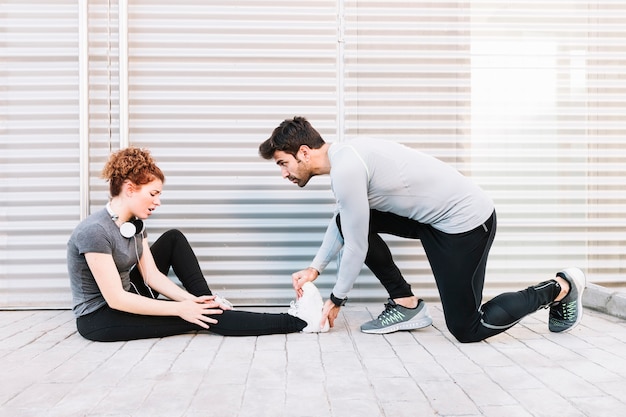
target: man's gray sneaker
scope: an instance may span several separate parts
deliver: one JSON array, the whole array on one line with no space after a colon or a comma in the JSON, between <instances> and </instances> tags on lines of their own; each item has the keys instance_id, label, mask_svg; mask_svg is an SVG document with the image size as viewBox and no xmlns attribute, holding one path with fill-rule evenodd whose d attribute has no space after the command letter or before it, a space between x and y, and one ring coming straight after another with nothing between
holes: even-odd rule
<instances>
[{"instance_id":1,"label":"man's gray sneaker","mask_svg":"<svg viewBox=\"0 0 626 417\"><path fill-rule=\"evenodd\" d=\"M569 268L557 273L558 276L568 281L570 285L570 289L567 295L561 300L552 304L549 311L549 330L553 332L565 332L570 330L580 322L583 314L582 297L586 284L586 279L584 274L579 268Z\"/></svg>"},{"instance_id":2,"label":"man's gray sneaker","mask_svg":"<svg viewBox=\"0 0 626 417\"><path fill-rule=\"evenodd\" d=\"M375 319L361 325L361 331L365 333L378 334L384 334L402 330L411 330L426 327L432 324L432 318L429 313L425 302L419 298L417 307L412 309L404 307L395 303L392 299L388 299L388 303L385 304L385 310Z\"/></svg>"}]
</instances>

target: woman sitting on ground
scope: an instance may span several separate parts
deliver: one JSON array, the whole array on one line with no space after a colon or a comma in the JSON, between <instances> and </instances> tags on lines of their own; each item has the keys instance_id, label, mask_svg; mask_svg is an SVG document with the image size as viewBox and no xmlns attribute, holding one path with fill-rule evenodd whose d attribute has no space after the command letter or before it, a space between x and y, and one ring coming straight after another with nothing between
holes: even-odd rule
<instances>
[{"instance_id":1,"label":"woman sitting on ground","mask_svg":"<svg viewBox=\"0 0 626 417\"><path fill-rule=\"evenodd\" d=\"M147 234L143 223L161 203L160 198L164 181L164 175L147 150L131 147L113 153L102 171L102 177L108 181L111 198L106 207L83 220L73 232L68 242L67 261L73 299L73 308L79 333L87 339L97 341L121 341L168 336L203 330L207 330L225 336L253 336L304 331L311 332L328 331L328 326L320 328L322 300L316 288L312 285L286 314L259 313L234 310L228 302L212 293L200 268L197 258L184 235L179 230L170 230L161 235L152 246L148 245ZM171 267L185 289L166 277Z\"/></svg>"}]
</instances>

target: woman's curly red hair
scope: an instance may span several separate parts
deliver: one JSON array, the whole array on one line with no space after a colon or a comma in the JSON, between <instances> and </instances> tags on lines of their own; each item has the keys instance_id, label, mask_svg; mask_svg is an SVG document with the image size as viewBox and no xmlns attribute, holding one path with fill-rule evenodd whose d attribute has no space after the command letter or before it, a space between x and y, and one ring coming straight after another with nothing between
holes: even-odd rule
<instances>
[{"instance_id":1,"label":"woman's curly red hair","mask_svg":"<svg viewBox=\"0 0 626 417\"><path fill-rule=\"evenodd\" d=\"M152 157L149 150L130 146L113 153L110 156L102 171L101 177L109 182L110 196L114 197L120 194L124 182L128 180L137 186L141 186L157 179L164 183L165 178L163 173Z\"/></svg>"}]
</instances>

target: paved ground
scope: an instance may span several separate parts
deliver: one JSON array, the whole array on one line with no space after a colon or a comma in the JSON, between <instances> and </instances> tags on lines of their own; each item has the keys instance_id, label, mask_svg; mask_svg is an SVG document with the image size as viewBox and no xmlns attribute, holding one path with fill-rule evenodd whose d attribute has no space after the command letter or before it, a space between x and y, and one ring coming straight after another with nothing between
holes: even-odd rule
<instances>
[{"instance_id":1,"label":"paved ground","mask_svg":"<svg viewBox=\"0 0 626 417\"><path fill-rule=\"evenodd\" d=\"M547 310L542 310L527 318L507 333L476 344L458 344L445 328L440 304L429 303L435 325L425 329L382 336L362 334L358 329L360 324L381 311L382 305L358 304L344 307L334 330L325 334L299 334L238 338L229 338L205 333L123 343L92 343L77 335L71 311L0 311L0 417L71 417L75 416L262 417L496 416L501 417L536 416L626 416L626 321L604 313L586 310L582 323L569 334L552 334L547 329Z\"/></svg>"}]
</instances>

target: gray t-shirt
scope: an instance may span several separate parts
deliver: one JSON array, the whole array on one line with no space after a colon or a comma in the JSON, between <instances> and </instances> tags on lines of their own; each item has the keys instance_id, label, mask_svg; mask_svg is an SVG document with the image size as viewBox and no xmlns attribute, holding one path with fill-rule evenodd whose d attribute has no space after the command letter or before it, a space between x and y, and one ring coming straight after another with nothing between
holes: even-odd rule
<instances>
[{"instance_id":1,"label":"gray t-shirt","mask_svg":"<svg viewBox=\"0 0 626 417\"><path fill-rule=\"evenodd\" d=\"M393 213L431 226L445 233L454 234L469 231L483 224L491 215L494 209L492 200L473 182L451 166L433 157L398 143L362 137L330 145L328 152L331 168L330 172L331 186L337 202L337 212L341 214L342 237L333 218L328 227L322 244L311 266L321 272L343 247L337 280L332 293L339 298L345 298L352 287L364 263L368 247L368 237L370 209Z\"/></svg>"},{"instance_id":2,"label":"gray t-shirt","mask_svg":"<svg viewBox=\"0 0 626 417\"><path fill-rule=\"evenodd\" d=\"M67 264L73 300L73 311L76 317L88 314L104 306L106 302L85 259L85 253L100 253L112 255L115 264L120 275L124 290L129 291L131 286L129 272L142 256L142 242L147 233L137 234L132 238L126 238L121 235L120 230L105 208L89 216L78 225L73 232L67 244Z\"/></svg>"}]
</instances>

